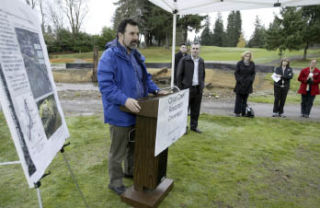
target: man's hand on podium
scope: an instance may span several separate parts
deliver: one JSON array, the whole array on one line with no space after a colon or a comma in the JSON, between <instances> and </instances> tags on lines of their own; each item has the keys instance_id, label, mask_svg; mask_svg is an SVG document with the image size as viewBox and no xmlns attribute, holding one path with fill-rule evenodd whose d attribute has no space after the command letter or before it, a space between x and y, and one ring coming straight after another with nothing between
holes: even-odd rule
<instances>
[{"instance_id":1,"label":"man's hand on podium","mask_svg":"<svg viewBox=\"0 0 320 208\"><path fill-rule=\"evenodd\" d=\"M165 95L169 94L169 92L165 90L160 90L157 95Z\"/></svg>"},{"instance_id":2,"label":"man's hand on podium","mask_svg":"<svg viewBox=\"0 0 320 208\"><path fill-rule=\"evenodd\" d=\"M141 109L140 104L139 106L138 101L132 98L128 98L125 103L125 107L131 111L131 112L138 113Z\"/></svg>"}]
</instances>

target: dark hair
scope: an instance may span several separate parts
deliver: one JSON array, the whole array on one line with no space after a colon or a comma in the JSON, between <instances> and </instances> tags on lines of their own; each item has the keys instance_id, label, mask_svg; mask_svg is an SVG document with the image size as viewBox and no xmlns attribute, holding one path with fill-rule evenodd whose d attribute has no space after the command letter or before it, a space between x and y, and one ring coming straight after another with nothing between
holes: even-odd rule
<instances>
[{"instance_id":1,"label":"dark hair","mask_svg":"<svg viewBox=\"0 0 320 208\"><path fill-rule=\"evenodd\" d=\"M181 43L180 46L184 46L183 45L187 46L186 43Z\"/></svg>"},{"instance_id":2,"label":"dark hair","mask_svg":"<svg viewBox=\"0 0 320 208\"><path fill-rule=\"evenodd\" d=\"M280 63L280 67L281 67L283 62L285 61L288 62L287 66L285 67L290 67L290 60L287 58L282 58Z\"/></svg>"},{"instance_id":3,"label":"dark hair","mask_svg":"<svg viewBox=\"0 0 320 208\"><path fill-rule=\"evenodd\" d=\"M119 33L124 34L125 32L126 26L129 24L134 26L138 26L138 23L132 19L125 19L121 21L118 27L117 34Z\"/></svg>"}]
</instances>

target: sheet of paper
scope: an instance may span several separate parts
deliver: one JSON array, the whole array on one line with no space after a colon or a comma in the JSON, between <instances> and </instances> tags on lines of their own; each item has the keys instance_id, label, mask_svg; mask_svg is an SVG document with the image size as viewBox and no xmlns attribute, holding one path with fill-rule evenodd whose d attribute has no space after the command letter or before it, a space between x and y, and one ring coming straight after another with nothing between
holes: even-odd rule
<instances>
[{"instance_id":1,"label":"sheet of paper","mask_svg":"<svg viewBox=\"0 0 320 208\"><path fill-rule=\"evenodd\" d=\"M155 157L175 142L186 132L188 112L189 94L189 89L187 89L164 97L159 100L158 114L157 129L156 136L155 153Z\"/></svg>"},{"instance_id":2,"label":"sheet of paper","mask_svg":"<svg viewBox=\"0 0 320 208\"><path fill-rule=\"evenodd\" d=\"M275 73L273 73L271 77L275 82L277 82L281 79L280 76Z\"/></svg>"}]
</instances>

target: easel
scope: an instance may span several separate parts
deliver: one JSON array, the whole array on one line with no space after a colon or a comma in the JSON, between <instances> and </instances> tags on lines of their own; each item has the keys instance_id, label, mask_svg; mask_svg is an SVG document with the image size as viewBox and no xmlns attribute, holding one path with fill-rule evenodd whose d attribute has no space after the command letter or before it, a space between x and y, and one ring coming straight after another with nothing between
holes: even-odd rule
<instances>
[{"instance_id":1,"label":"easel","mask_svg":"<svg viewBox=\"0 0 320 208\"><path fill-rule=\"evenodd\" d=\"M40 180L45 177L51 174L50 170L49 172L44 174L38 182L34 183L34 188L35 188L37 192L37 196L38 200L39 208L43 208L41 195L40 190L41 183ZM9 162L4 162L0 163L0 166L9 165L21 164L21 162L19 161L13 161Z\"/></svg>"},{"instance_id":2,"label":"easel","mask_svg":"<svg viewBox=\"0 0 320 208\"><path fill-rule=\"evenodd\" d=\"M65 154L65 147L69 146L70 144L70 142L66 142L68 143L64 144L60 151L61 152L66 165L74 182L76 186L76 188L80 194L81 197L84 203L86 208L90 208L82 192L76 179L75 175L72 170L68 160ZM51 174L51 172L49 171L43 175L38 182L34 183L34 188L36 189L39 207L39 208L43 208L42 199L40 189L41 183L41 179L42 179ZM21 162L19 161L13 161L9 162L4 162L0 163L0 166L9 165L21 164Z\"/></svg>"}]
</instances>

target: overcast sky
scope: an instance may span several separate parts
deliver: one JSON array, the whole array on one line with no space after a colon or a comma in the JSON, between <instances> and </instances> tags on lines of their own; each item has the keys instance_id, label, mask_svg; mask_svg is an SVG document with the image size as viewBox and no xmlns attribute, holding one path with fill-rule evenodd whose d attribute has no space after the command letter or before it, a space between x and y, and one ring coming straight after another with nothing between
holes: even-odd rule
<instances>
[{"instance_id":1,"label":"overcast sky","mask_svg":"<svg viewBox=\"0 0 320 208\"><path fill-rule=\"evenodd\" d=\"M103 26L112 27L112 18L116 8L113 4L117 0L88 0L89 12L85 20L82 30L88 33L93 34L99 34ZM268 9L244 10L241 11L242 23L242 32L244 33L245 39L249 39L252 34L254 30L254 24L257 14L261 20L262 24L268 27L270 22L272 22L274 17L274 13L279 14L280 8L270 8ZM217 13L209 13L211 24L213 25L217 16ZM223 12L222 15L224 23L225 28L227 24L227 17L229 12ZM193 40L195 33L189 33L189 39Z\"/></svg>"}]
</instances>

